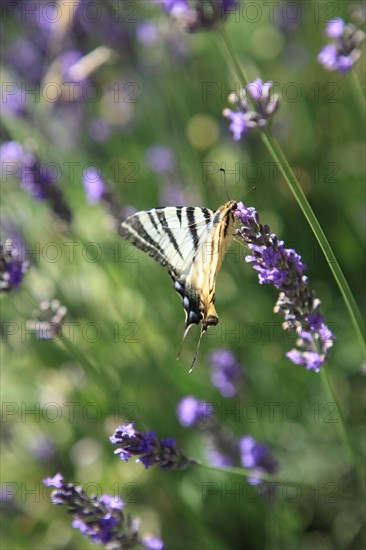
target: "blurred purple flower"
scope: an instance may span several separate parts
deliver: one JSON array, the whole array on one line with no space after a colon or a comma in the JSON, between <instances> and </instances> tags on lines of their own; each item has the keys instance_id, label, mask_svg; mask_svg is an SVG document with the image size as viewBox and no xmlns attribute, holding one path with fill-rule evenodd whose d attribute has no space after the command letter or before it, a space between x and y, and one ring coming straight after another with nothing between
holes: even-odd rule
<instances>
[{"instance_id":1,"label":"blurred purple flower","mask_svg":"<svg viewBox=\"0 0 366 550\"><path fill-rule=\"evenodd\" d=\"M64 221L70 224L72 217L72 213L65 200L62 192L55 183L58 176L57 168L50 163L43 166L37 159L35 155L27 151L16 141L7 142L1 146L2 163L13 162L17 164L15 173L20 177L22 187L38 200L47 200L50 204L54 213Z\"/></svg>"},{"instance_id":2,"label":"blurred purple flower","mask_svg":"<svg viewBox=\"0 0 366 550\"><path fill-rule=\"evenodd\" d=\"M148 165L151 170L157 173L162 173L172 171L175 167L175 159L171 149L165 146L151 146L146 152L146 160Z\"/></svg>"},{"instance_id":3,"label":"blurred purple flower","mask_svg":"<svg viewBox=\"0 0 366 550\"><path fill-rule=\"evenodd\" d=\"M32 439L30 445L30 451L33 456L38 460L42 462L47 462L55 458L56 452L56 446L53 440L49 436L42 434L40 434Z\"/></svg>"},{"instance_id":4,"label":"blurred purple flower","mask_svg":"<svg viewBox=\"0 0 366 550\"><path fill-rule=\"evenodd\" d=\"M140 538L138 531L138 522L123 513L124 502L120 498L105 494L100 497L94 496L89 497L83 490L81 486L70 483L65 484L62 474L57 474L52 478L47 478L43 480L45 486L55 487L51 494L51 501L57 505L66 505L73 518L72 526L80 530L83 535L89 537L91 542L110 548L127 548L131 549L141 547L152 550L160 550L164 544L158 545L158 539L151 537ZM155 541L153 546L151 541Z\"/></svg>"},{"instance_id":5,"label":"blurred purple flower","mask_svg":"<svg viewBox=\"0 0 366 550\"><path fill-rule=\"evenodd\" d=\"M25 259L21 253L19 246L11 240L7 240L0 243L0 292L8 292L15 288L19 287L29 267L29 262Z\"/></svg>"},{"instance_id":6,"label":"blurred purple flower","mask_svg":"<svg viewBox=\"0 0 366 550\"><path fill-rule=\"evenodd\" d=\"M235 466L235 463L233 459L217 449L213 448L207 451L207 458L211 464L212 464L218 467L224 467L222 468Z\"/></svg>"},{"instance_id":7,"label":"blurred purple flower","mask_svg":"<svg viewBox=\"0 0 366 550\"><path fill-rule=\"evenodd\" d=\"M301 10L296 3L281 2L281 3L275 13L275 23L283 33L291 33L295 32L298 28L301 20Z\"/></svg>"},{"instance_id":8,"label":"blurred purple flower","mask_svg":"<svg viewBox=\"0 0 366 550\"><path fill-rule=\"evenodd\" d=\"M235 141L239 141L243 134L254 129L265 127L270 119L279 108L279 96L272 93L273 82L263 82L260 78L247 84L246 89L240 89L238 95L234 92L229 95L228 100L230 103L235 105L238 110L234 111L228 108L224 108L223 115L231 121L229 128L232 133Z\"/></svg>"},{"instance_id":9,"label":"blurred purple flower","mask_svg":"<svg viewBox=\"0 0 366 550\"><path fill-rule=\"evenodd\" d=\"M121 459L127 461L133 456L138 457L136 462L142 462L146 468L154 465L158 465L165 471L172 471L178 469L184 469L191 465L196 465L195 461L188 459L178 447L174 439L170 438L158 439L153 431L145 432L139 432L135 430L133 422L127 425L120 426L110 438L111 443L120 446L114 453L119 454Z\"/></svg>"},{"instance_id":10,"label":"blurred purple flower","mask_svg":"<svg viewBox=\"0 0 366 550\"><path fill-rule=\"evenodd\" d=\"M189 31L196 31L201 29L210 28L221 22L225 22L228 14L238 8L240 4L240 0L216 0L212 1L204 0L155 0L155 2L161 4L164 9L171 17L175 19L184 27Z\"/></svg>"},{"instance_id":11,"label":"blurred purple flower","mask_svg":"<svg viewBox=\"0 0 366 550\"><path fill-rule=\"evenodd\" d=\"M319 371L321 366L326 362L329 351L333 344L334 336L325 324L319 312L320 302L316 297L314 291L309 290L307 277L303 275L306 267L301 261L301 257L292 249L284 249L284 244L275 234L271 234L269 226L260 224L259 215L253 207L247 207L240 201L237 206L236 215L243 225L237 230L237 234L242 238L252 253L244 258L257 271L260 284L273 284L280 292L274 311L285 318L283 329L296 331L299 337L296 344L299 349L290 351L287 355L294 363L304 365L309 370Z\"/></svg>"},{"instance_id":12,"label":"blurred purple flower","mask_svg":"<svg viewBox=\"0 0 366 550\"><path fill-rule=\"evenodd\" d=\"M36 339L39 340L53 340L59 333L64 322L67 311L66 306L62 305L59 300L54 299L50 301L46 299L39 304L39 310L34 310L33 313L34 320L28 320L26 324L26 330L35 331Z\"/></svg>"},{"instance_id":13,"label":"blurred purple flower","mask_svg":"<svg viewBox=\"0 0 366 550\"><path fill-rule=\"evenodd\" d=\"M187 204L187 199L186 194L184 190L180 185L176 184L172 184L164 188L161 194L160 205L163 206L178 206Z\"/></svg>"},{"instance_id":14,"label":"blurred purple flower","mask_svg":"<svg viewBox=\"0 0 366 550\"><path fill-rule=\"evenodd\" d=\"M192 396L186 396L179 404L177 410L177 415L180 422L184 427L195 426L202 435L206 444L206 455L210 463L218 467L238 467L242 466L253 471L254 476L248 476L248 482L254 484L261 483L261 480L256 473L264 472L272 474L277 473L277 463L273 458L271 454L270 449L267 445L256 443L254 439L250 436L243 436L239 439L235 437L231 430L223 426L215 414L213 404L200 401Z\"/></svg>"},{"instance_id":15,"label":"blurred purple flower","mask_svg":"<svg viewBox=\"0 0 366 550\"><path fill-rule=\"evenodd\" d=\"M257 443L252 436L243 436L240 440L240 453L242 466L248 469L252 469L258 472L263 472L271 474L277 473L278 467L276 460L272 456L269 446L261 443ZM248 478L248 482L255 485L262 481L256 476L253 476Z\"/></svg>"},{"instance_id":16,"label":"blurred purple flower","mask_svg":"<svg viewBox=\"0 0 366 550\"><path fill-rule=\"evenodd\" d=\"M163 542L160 538L151 536L146 536L142 538L142 539L144 546L149 550L162 550L163 546Z\"/></svg>"},{"instance_id":17,"label":"blurred purple flower","mask_svg":"<svg viewBox=\"0 0 366 550\"><path fill-rule=\"evenodd\" d=\"M326 28L326 34L330 37L334 39L331 43L324 46L318 56L318 60L328 71L337 71L343 74L347 73L354 65L361 55L360 47L365 37L365 33L351 24L346 24L341 18L329 21Z\"/></svg>"},{"instance_id":18,"label":"blurred purple flower","mask_svg":"<svg viewBox=\"0 0 366 550\"><path fill-rule=\"evenodd\" d=\"M242 134L247 132L247 131L256 127L256 125L250 118L250 116L246 116L248 113L236 112L232 111L229 109L225 109L223 113L225 117L229 119L232 122L229 126L230 131L233 133L233 139L238 142L241 138Z\"/></svg>"},{"instance_id":19,"label":"blurred purple flower","mask_svg":"<svg viewBox=\"0 0 366 550\"><path fill-rule=\"evenodd\" d=\"M0 145L0 158L3 168L4 173L7 173L6 167L6 163L12 162L16 163L20 163L22 161L24 154L24 150L22 146L19 142L15 141L7 141ZM17 168L19 171L19 165Z\"/></svg>"},{"instance_id":20,"label":"blurred purple flower","mask_svg":"<svg viewBox=\"0 0 366 550\"><path fill-rule=\"evenodd\" d=\"M325 33L328 34L326 35L332 38L337 38L341 37L344 31L345 23L343 19L340 18L338 19L328 21Z\"/></svg>"},{"instance_id":21,"label":"blurred purple flower","mask_svg":"<svg viewBox=\"0 0 366 550\"><path fill-rule=\"evenodd\" d=\"M91 138L98 142L106 142L110 138L111 134L111 127L109 123L103 118L99 117L100 118L93 118L89 121L88 130L89 134Z\"/></svg>"},{"instance_id":22,"label":"blurred purple flower","mask_svg":"<svg viewBox=\"0 0 366 550\"><path fill-rule=\"evenodd\" d=\"M177 410L177 414L180 424L185 427L191 426L195 424L200 420L202 420L202 417L204 402L199 400L192 396L187 396L181 400L178 406Z\"/></svg>"},{"instance_id":23,"label":"blurred purple flower","mask_svg":"<svg viewBox=\"0 0 366 550\"><path fill-rule=\"evenodd\" d=\"M88 202L93 204L97 203L101 201L105 193L106 189L105 183L102 178L100 172L97 168L92 166L93 167L89 167L83 171L83 183L87 198Z\"/></svg>"},{"instance_id":24,"label":"blurred purple flower","mask_svg":"<svg viewBox=\"0 0 366 550\"><path fill-rule=\"evenodd\" d=\"M220 393L225 397L232 397L238 392L238 383L242 377L243 373L243 368L237 360L231 351L224 349L215 349L210 356L210 361L212 370L211 375L211 380L214 386L219 389Z\"/></svg>"},{"instance_id":25,"label":"blurred purple flower","mask_svg":"<svg viewBox=\"0 0 366 550\"><path fill-rule=\"evenodd\" d=\"M122 219L124 219L136 213L137 212L137 208L135 206L131 205L127 205L123 207L122 210L121 215L122 213Z\"/></svg>"},{"instance_id":26,"label":"blurred purple flower","mask_svg":"<svg viewBox=\"0 0 366 550\"><path fill-rule=\"evenodd\" d=\"M157 41L159 37L159 32L157 26L153 23L149 21L143 21L138 23L136 29L136 36L138 41L145 46L150 46L154 45Z\"/></svg>"}]
</instances>

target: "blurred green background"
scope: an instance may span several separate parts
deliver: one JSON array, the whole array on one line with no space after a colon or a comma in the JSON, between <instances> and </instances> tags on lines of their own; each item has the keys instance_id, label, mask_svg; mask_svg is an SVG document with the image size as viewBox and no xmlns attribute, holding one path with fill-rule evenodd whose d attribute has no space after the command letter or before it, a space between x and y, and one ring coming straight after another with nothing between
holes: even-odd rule
<instances>
[{"instance_id":1,"label":"blurred green background","mask_svg":"<svg viewBox=\"0 0 366 550\"><path fill-rule=\"evenodd\" d=\"M70 223L57 216L49 201L36 200L20 183L19 173L2 172L2 238L22 238L30 252L31 265L20 288L1 297L3 335L2 356L2 425L3 549L83 549L95 547L71 526L66 511L50 504L40 480L61 470L65 478L101 492L118 493L126 502L126 510L141 519L141 532L160 535L169 549L306 549L361 548L362 517L350 459L339 435L338 411L333 409L319 375L292 364L284 355L293 345L272 308L278 296L271 286L259 286L255 272L244 261L245 249L234 243L218 276L216 306L221 322L204 340L194 372L188 373L199 332L192 329L185 343L180 361L176 361L184 320L181 304L164 269L142 253L136 252L117 236L114 215L179 203L216 209L227 200L220 167L226 168L226 184L230 197L257 207L263 222L302 255L311 284L322 301L322 312L337 337L327 368L343 411L351 440L362 462L364 401L362 356L345 305L312 233L256 132L235 144L222 114L228 93L239 86L217 30L188 34L151 2L79 2L73 15L60 3L62 17L52 25L50 2L2 2L3 47L2 52L3 111L2 142L17 141L57 172L56 182L73 214ZM291 2L298 7L299 20L291 23L287 3L275 3L273 19L269 3L250 2L257 7L227 19L226 30L250 79L272 80L283 101L272 126L335 252L360 308L364 307L364 122L353 92L354 78L365 79L362 60L348 76L326 72L315 57L327 40L324 31L327 20L338 15L349 21L351 2ZM107 439L118 425L133 419L140 430L153 429L159 437L174 437L190 457L208 463L202 438L193 428L181 428L176 415L177 404L187 394L214 403L220 419L237 437L247 433L270 446L279 464L279 477L295 484L297 495L279 490L272 502L250 500L245 477L197 468L171 473L120 460ZM245 368L241 398L225 399L211 383L208 355L213 348L229 348ZM37 302L58 298L68 309L62 339L42 341L25 329ZM98 167L116 210L104 203L89 203L83 185L83 172L90 165ZM152 162L155 146L170 148L169 168L160 172ZM247 403L255 403L261 413L254 421L245 412ZM217 493L204 499L206 483L216 483ZM228 413L234 406L242 412L238 417ZM35 4L35 18L24 9ZM275 408L273 418L269 414L270 402Z\"/></svg>"}]
</instances>

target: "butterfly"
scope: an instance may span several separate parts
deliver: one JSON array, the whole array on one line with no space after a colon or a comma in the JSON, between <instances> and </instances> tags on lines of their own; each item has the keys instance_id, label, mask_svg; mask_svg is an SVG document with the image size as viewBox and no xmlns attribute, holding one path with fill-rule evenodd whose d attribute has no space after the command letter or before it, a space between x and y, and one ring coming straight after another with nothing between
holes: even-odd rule
<instances>
[{"instance_id":1,"label":"butterfly","mask_svg":"<svg viewBox=\"0 0 366 550\"><path fill-rule=\"evenodd\" d=\"M216 278L228 246L234 234L235 211L237 207L236 201L230 200L215 211L199 207L174 207L156 208L146 211L140 211L126 218L120 225L119 234L159 263L167 268L175 289L181 297L186 317L182 345L191 326L201 323L201 333L190 371L191 373L197 357L202 336L209 326L217 325L219 319L214 305Z\"/></svg>"}]
</instances>

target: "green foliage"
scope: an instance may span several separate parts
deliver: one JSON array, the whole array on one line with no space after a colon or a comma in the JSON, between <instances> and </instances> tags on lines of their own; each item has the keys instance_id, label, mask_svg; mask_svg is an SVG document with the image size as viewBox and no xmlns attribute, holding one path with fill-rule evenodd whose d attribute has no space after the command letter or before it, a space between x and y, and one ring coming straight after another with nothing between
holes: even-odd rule
<instances>
[{"instance_id":1,"label":"green foliage","mask_svg":"<svg viewBox=\"0 0 366 550\"><path fill-rule=\"evenodd\" d=\"M89 492L117 494L124 499L131 515L141 517L141 531L161 536L168 549L360 548L362 516L352 460L339 435L341 406L357 462L362 462L362 355L347 310L313 234L256 132L235 143L221 114L229 92L239 86L216 31L187 34L156 7L138 2L134 21L123 20L122 3L108 2L103 6L103 19L120 5L119 18L111 28L86 21L59 23L44 40L42 25L8 14L3 80L20 88L31 85L40 90L39 98L26 93L23 112L12 110L4 99L4 141L17 140L34 152L43 164L54 163L58 170L57 186L62 190L74 216L70 225L57 218L48 201L36 201L20 184L19 174L3 174L2 240L18 233L31 251L31 266L19 288L1 297L2 316L3 490L5 496L2 547L8 549L85 549L94 547L73 528L65 511L52 505L40 480L61 470L67 480L82 483ZM176 186L186 195L187 204L215 209L227 200L220 167L226 168L226 184L230 197L255 206L264 222L302 256L310 280L322 302L322 311L337 339L326 367L339 403L331 402L319 375L292 364L284 355L293 345L272 308L278 296L272 287L258 285L257 276L244 261L246 251L236 242L227 255L217 281L216 307L221 323L205 336L195 370L188 374L199 330L189 332L180 361L175 360L183 331L183 310L164 269L120 239L106 203L88 204L83 187L83 172L88 165L97 166L123 211L131 205L138 210L164 205L164 194ZM354 94L353 76L326 72L315 58L326 41L327 2L318 2L318 15L302 2L298 26L289 32L272 22L261 3L259 21L230 17L225 28L250 79L272 80L283 99L272 128L332 246L360 308L364 305L363 209L364 125ZM208 465L204 439L191 428L180 427L175 411L180 400L188 394L214 404L218 417L238 437L247 433L271 446L279 465L280 484L271 497L260 497L244 476L196 467L172 473L120 461L108 439L117 426L133 419L140 430L154 430L159 437L174 437L189 456ZM55 81L64 94L68 76L56 69L62 52L75 49L85 56L103 45L113 53L83 80L80 88L101 91L97 100L63 98L54 102L41 95L47 84ZM218 347L230 349L245 367L244 389L239 400L223 398L210 381L209 351ZM25 328L38 302L58 298L67 308L65 324L53 341L39 340ZM158 144L172 148L177 167L165 174L153 173L146 160L147 149ZM143 21L157 25L158 39L151 47L136 39L137 30ZM105 120L108 137L101 142L92 138L89 127L94 119ZM350 2L342 2L336 14L346 19ZM38 51L25 68L25 49ZM364 65L355 66L356 77L364 78Z\"/></svg>"}]
</instances>

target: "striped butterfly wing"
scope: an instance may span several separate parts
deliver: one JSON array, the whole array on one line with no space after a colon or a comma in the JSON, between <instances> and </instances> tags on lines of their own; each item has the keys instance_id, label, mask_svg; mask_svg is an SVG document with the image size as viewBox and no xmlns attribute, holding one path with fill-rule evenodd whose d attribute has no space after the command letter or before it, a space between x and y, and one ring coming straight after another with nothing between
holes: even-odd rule
<instances>
[{"instance_id":1,"label":"striped butterfly wing","mask_svg":"<svg viewBox=\"0 0 366 550\"><path fill-rule=\"evenodd\" d=\"M199 324L202 320L202 333L211 325L217 325L218 317L214 306L216 277L228 245L233 235L235 201L230 201L214 212L206 208L192 207L168 207L139 212L129 217L123 221L120 227L120 235L129 240L137 247L148 254L161 264L167 267L175 288L181 297L186 314L185 335L190 327L194 324Z\"/></svg>"}]
</instances>

